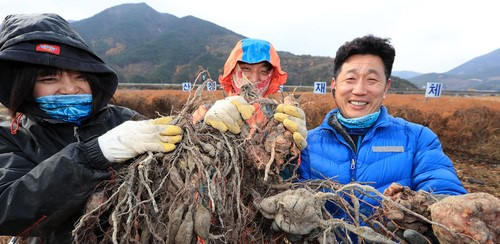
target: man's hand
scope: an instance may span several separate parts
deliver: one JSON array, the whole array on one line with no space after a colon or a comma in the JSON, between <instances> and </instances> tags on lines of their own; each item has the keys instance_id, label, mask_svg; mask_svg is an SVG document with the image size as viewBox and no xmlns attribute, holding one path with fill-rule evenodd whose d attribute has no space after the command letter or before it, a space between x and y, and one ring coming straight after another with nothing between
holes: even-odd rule
<instances>
[{"instance_id":1,"label":"man's hand","mask_svg":"<svg viewBox=\"0 0 500 244\"><path fill-rule=\"evenodd\" d=\"M169 125L173 117L165 117L154 120L134 121L127 121L109 131L98 138L99 145L104 156L111 162L123 162L148 151L161 152L169 152L175 150L176 144L182 140L182 130L179 126Z\"/></svg>"},{"instance_id":2,"label":"man's hand","mask_svg":"<svg viewBox=\"0 0 500 244\"><path fill-rule=\"evenodd\" d=\"M387 227L390 231L394 232L399 238L403 239L412 244L425 243L434 243L438 242L432 231L431 225L422 219L414 215L407 213L391 202L384 200L382 204L383 213L389 221ZM449 195L443 195L433 194L423 191L414 191L409 188L393 182L384 192L384 195L388 197L393 201L422 216L430 220L430 215L429 206Z\"/></svg>"},{"instance_id":3,"label":"man's hand","mask_svg":"<svg viewBox=\"0 0 500 244\"><path fill-rule=\"evenodd\" d=\"M397 228L393 222L389 222L387 225L388 230L394 232L399 238L404 240L411 244L420 244L439 243L439 242L431 230L426 231L426 233L422 234L415 230L411 229L405 229L405 230Z\"/></svg>"},{"instance_id":4,"label":"man's hand","mask_svg":"<svg viewBox=\"0 0 500 244\"><path fill-rule=\"evenodd\" d=\"M283 124L289 131L293 133L293 138L295 143L300 150L304 149L307 145L307 140L306 142L307 135L306 122L306 118L305 114L303 110L295 106L291 105L279 104L276 109L276 113L274 116L275 119Z\"/></svg>"},{"instance_id":5,"label":"man's hand","mask_svg":"<svg viewBox=\"0 0 500 244\"><path fill-rule=\"evenodd\" d=\"M205 115L204 120L205 123L217 129L223 133L228 130L234 134L238 134L241 132L241 128L243 121L251 118L255 111L255 107L252 105L247 103L243 97L239 96L232 96L224 99L216 101L214 105L209 109Z\"/></svg>"}]
</instances>

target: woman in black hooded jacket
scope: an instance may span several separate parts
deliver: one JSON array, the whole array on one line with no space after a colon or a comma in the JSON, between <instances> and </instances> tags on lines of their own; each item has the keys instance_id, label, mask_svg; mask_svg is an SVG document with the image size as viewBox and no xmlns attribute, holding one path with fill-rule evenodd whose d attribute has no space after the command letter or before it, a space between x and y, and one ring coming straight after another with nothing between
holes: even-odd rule
<instances>
[{"instance_id":1,"label":"woman in black hooded jacket","mask_svg":"<svg viewBox=\"0 0 500 244\"><path fill-rule=\"evenodd\" d=\"M117 87L118 82L116 73L98 57L75 31L66 20L55 14L20 14L6 16L0 35L0 101L10 112L13 120L2 122L0 128L0 235L26 237L37 243L72 243L71 233L78 218L82 215L87 199L103 181L112 180L113 171L129 159L148 151L171 152L182 137L182 130L161 120L144 120L137 112L123 107L108 105Z\"/></svg>"}]
</instances>

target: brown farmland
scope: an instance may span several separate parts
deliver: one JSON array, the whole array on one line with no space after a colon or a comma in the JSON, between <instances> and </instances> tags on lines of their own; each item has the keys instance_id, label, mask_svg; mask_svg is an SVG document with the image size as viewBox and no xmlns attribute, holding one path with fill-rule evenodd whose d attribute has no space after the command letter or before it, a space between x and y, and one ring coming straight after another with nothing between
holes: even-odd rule
<instances>
[{"instance_id":1,"label":"brown farmland","mask_svg":"<svg viewBox=\"0 0 500 244\"><path fill-rule=\"evenodd\" d=\"M388 94L384 102L391 114L429 127L437 134L443 145L444 150L454 163L455 168L466 189L472 192L484 191L500 197L500 110L500 97L494 96L461 97L457 96L444 96L440 98L425 98L419 94ZM152 118L162 115L174 114L181 109L191 93L178 90L137 90L119 89L114 97L113 103L129 107L136 110L145 115ZM315 95L311 93L299 92L295 95L300 95L301 105L307 116L308 129L314 128L319 125L327 112L335 107L332 97L328 95ZM203 92L199 104L212 102L223 97L222 91L215 92ZM0 105L0 120L9 119L5 108ZM272 95L272 99L281 100L281 95Z\"/></svg>"},{"instance_id":2,"label":"brown farmland","mask_svg":"<svg viewBox=\"0 0 500 244\"><path fill-rule=\"evenodd\" d=\"M468 191L473 192L487 192L500 198L499 188L500 184L500 96L480 96L474 97L444 96L440 98L425 98L420 94L388 94L384 102L391 114L397 117L401 117L413 122L427 126L435 132L442 143L445 153L450 157L461 180ZM191 93L179 90L137 90L119 89L114 98L114 103L132 108L152 118L162 115L174 114L181 110ZM300 96L301 105L307 116L308 129L314 128L320 124L328 111L336 107L331 95L315 95L309 92L296 92L295 94ZM210 103L223 97L222 91L212 92L205 91L202 95L199 104ZM281 95L277 94L271 97L277 100L281 100Z\"/></svg>"},{"instance_id":3,"label":"brown farmland","mask_svg":"<svg viewBox=\"0 0 500 244\"><path fill-rule=\"evenodd\" d=\"M452 159L455 168L466 189L471 192L486 192L500 198L499 184L500 176L500 97L496 96L467 97L451 96L445 96L440 98L426 99L421 94L415 95L388 94L384 102L391 114L429 127L436 133L442 142L444 151ZM130 107L151 118L166 115L175 114L182 109L183 105L188 99L191 93L178 90L135 90L119 89L111 103ZM301 105L307 116L308 129L314 128L321 123L326 113L335 107L332 97L328 95L315 95L308 93L297 92L296 95L300 95ZM199 104L212 102L223 97L222 91L215 92L204 92L199 100ZM0 106L0 120L7 120L6 109ZM0 237L0 244L8 242L9 237ZM272 99L281 100L281 95L273 95Z\"/></svg>"}]
</instances>

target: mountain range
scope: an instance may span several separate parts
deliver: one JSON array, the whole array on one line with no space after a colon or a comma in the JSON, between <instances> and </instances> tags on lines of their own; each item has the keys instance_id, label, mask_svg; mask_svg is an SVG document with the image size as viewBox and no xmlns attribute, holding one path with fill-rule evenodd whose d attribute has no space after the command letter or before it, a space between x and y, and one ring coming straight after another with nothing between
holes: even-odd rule
<instances>
[{"instance_id":1,"label":"mountain range","mask_svg":"<svg viewBox=\"0 0 500 244\"><path fill-rule=\"evenodd\" d=\"M222 74L224 62L237 41L245 37L226 28L198 18L194 16L187 16L180 18L167 13L160 13L144 3L130 3L111 7L89 18L70 22L82 37L118 74L121 83L154 83L177 84L194 81L199 72L206 69L210 72L212 79L217 80L218 76ZM443 82L443 89L454 90L491 90L500 91L500 48L490 53L473 59L445 73L436 73L422 74L411 71L393 71L391 90L417 90L429 82ZM286 85L299 86L312 86L315 81L323 81L330 83L333 73L333 58L328 57L305 55L298 55L285 51L278 51L281 59L282 67L289 75Z\"/></svg>"},{"instance_id":2,"label":"mountain range","mask_svg":"<svg viewBox=\"0 0 500 244\"><path fill-rule=\"evenodd\" d=\"M410 78L408 80L420 87L424 86L428 82L439 82L443 83L443 90L472 90L500 91L500 48L486 54L475 58L445 73L435 73L423 74Z\"/></svg>"},{"instance_id":3,"label":"mountain range","mask_svg":"<svg viewBox=\"0 0 500 244\"><path fill-rule=\"evenodd\" d=\"M87 43L119 74L121 83L154 83L177 84L194 81L199 72L206 69L215 81L223 71L223 66L229 54L236 43L246 37L220 26L193 16L187 16L180 18L167 13L160 13L144 3L124 4L109 8L89 18L70 22ZM299 86L312 86L315 81L324 81L330 84L333 72L333 58L307 55L297 55L284 51L278 51L281 59L282 68L289 74L286 85ZM391 88L409 90L418 89L415 85L406 80L394 77Z\"/></svg>"}]
</instances>

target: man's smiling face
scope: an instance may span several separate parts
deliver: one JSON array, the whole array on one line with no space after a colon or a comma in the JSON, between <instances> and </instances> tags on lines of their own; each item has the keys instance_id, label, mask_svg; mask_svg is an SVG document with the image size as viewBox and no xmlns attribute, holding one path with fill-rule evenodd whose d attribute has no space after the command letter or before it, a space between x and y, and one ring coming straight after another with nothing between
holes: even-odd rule
<instances>
[{"instance_id":1,"label":"man's smiling face","mask_svg":"<svg viewBox=\"0 0 500 244\"><path fill-rule=\"evenodd\" d=\"M345 118L358 118L375 112L379 110L390 86L390 80L386 77L385 72L384 65L381 58L377 56L368 54L354 55L350 57L343 63L338 77L332 81L332 88L335 88L335 101L342 114Z\"/></svg>"}]
</instances>

